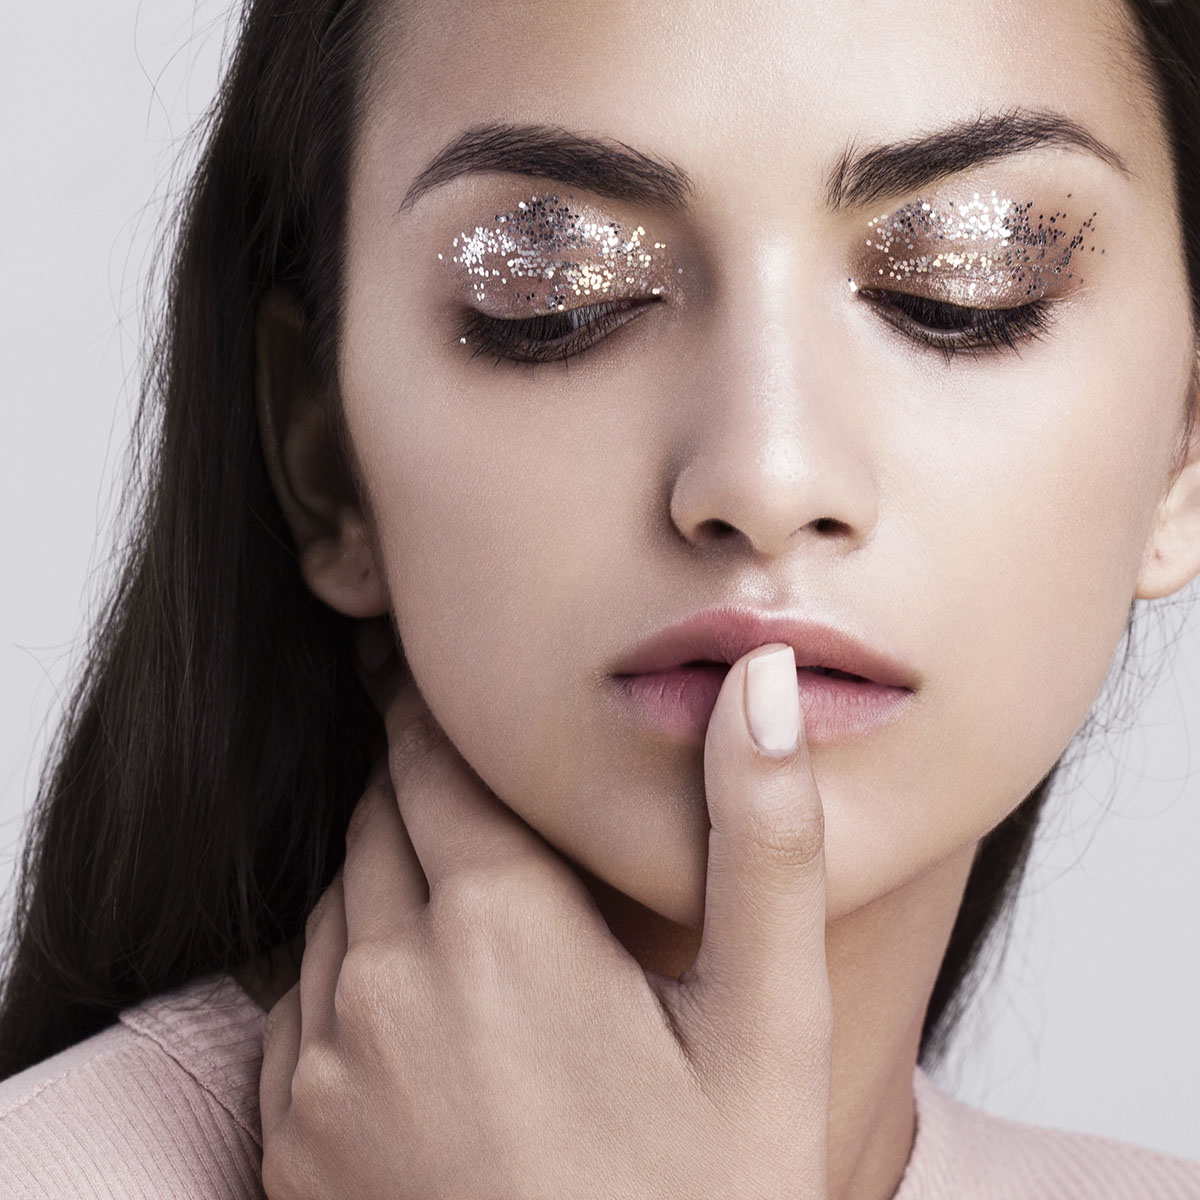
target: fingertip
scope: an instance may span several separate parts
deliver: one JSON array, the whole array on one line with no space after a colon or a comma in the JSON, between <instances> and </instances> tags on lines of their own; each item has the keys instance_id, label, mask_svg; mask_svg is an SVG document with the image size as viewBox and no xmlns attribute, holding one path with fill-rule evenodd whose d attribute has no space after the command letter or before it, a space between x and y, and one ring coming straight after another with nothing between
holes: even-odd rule
<instances>
[{"instance_id":1,"label":"fingertip","mask_svg":"<svg viewBox=\"0 0 1200 1200\"><path fill-rule=\"evenodd\" d=\"M802 725L794 650L790 645L771 645L754 654L746 664L742 695L746 729L755 750L764 757L781 763L793 757L799 747Z\"/></svg>"}]
</instances>

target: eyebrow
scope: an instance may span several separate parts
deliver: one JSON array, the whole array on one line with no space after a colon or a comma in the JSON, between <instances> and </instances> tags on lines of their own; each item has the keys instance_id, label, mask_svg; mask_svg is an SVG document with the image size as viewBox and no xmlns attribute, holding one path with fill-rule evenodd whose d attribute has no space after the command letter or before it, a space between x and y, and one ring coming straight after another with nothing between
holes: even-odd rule
<instances>
[{"instance_id":1,"label":"eyebrow","mask_svg":"<svg viewBox=\"0 0 1200 1200\"><path fill-rule=\"evenodd\" d=\"M491 122L472 125L438 151L410 184L397 213L411 209L421 196L455 179L472 173L495 172L544 177L612 199L675 211L685 210L696 193L696 183L683 168L613 139L584 135L555 125ZM1030 150L1057 147L1088 152L1126 175L1131 174L1122 157L1075 120L1052 110L1019 108L999 113L985 113L906 140L859 149L851 142L826 176L825 200L834 211L859 207L917 189L976 166Z\"/></svg>"},{"instance_id":2,"label":"eyebrow","mask_svg":"<svg viewBox=\"0 0 1200 1200\"><path fill-rule=\"evenodd\" d=\"M541 124L488 123L473 125L439 151L417 176L406 193L398 211L406 211L424 194L458 177L477 172L502 172L545 177L616 200L643 204L671 211L686 208L696 186L684 169L615 140L582 135L557 126Z\"/></svg>"},{"instance_id":3,"label":"eyebrow","mask_svg":"<svg viewBox=\"0 0 1200 1200\"><path fill-rule=\"evenodd\" d=\"M995 160L1031 150L1055 147L1082 151L1095 156L1127 176L1131 174L1122 157L1075 120L1053 110L1018 108L1004 112L979 115L903 141L859 150L852 145L845 150L829 173L825 198L832 210L859 207L924 187L946 177Z\"/></svg>"}]
</instances>

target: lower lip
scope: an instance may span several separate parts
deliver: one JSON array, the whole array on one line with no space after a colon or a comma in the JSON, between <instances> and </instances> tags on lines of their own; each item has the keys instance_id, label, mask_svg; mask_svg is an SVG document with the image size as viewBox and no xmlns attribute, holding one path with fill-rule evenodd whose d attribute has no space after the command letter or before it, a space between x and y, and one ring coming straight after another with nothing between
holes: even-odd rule
<instances>
[{"instance_id":1,"label":"lower lip","mask_svg":"<svg viewBox=\"0 0 1200 1200\"><path fill-rule=\"evenodd\" d=\"M639 722L660 733L689 740L704 736L728 667L716 664L696 667L682 667L644 674L615 676L619 701ZM809 743L829 742L861 735L896 720L913 695L911 690L867 682L854 681L798 670L797 679L806 738Z\"/></svg>"}]
</instances>

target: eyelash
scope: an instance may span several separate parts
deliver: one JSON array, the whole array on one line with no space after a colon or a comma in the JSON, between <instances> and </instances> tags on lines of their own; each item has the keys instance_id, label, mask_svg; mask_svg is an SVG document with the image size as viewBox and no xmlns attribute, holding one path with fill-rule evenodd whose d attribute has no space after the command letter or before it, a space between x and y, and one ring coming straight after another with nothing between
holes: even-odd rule
<instances>
[{"instance_id":1,"label":"eyelash","mask_svg":"<svg viewBox=\"0 0 1200 1200\"><path fill-rule=\"evenodd\" d=\"M620 300L597 305L591 305L539 314L529 318L507 319L495 318L475 310L458 331L459 340L472 348L470 359L484 354L496 356L495 366L506 359L515 366L523 364L534 367L558 359L567 367L569 358L593 345L612 329L629 321L620 319L622 313L646 306L632 300Z\"/></svg>"},{"instance_id":2,"label":"eyelash","mask_svg":"<svg viewBox=\"0 0 1200 1200\"><path fill-rule=\"evenodd\" d=\"M958 353L978 354L1004 351L1019 352L1021 342L1039 340L1050 326L1050 300L1043 298L1008 309L985 309L951 304L912 294L861 288L857 294L883 311L884 319L921 345L940 351L947 362ZM495 366L505 359L515 366L523 364L534 367L560 359L566 368L569 359L602 339L610 330L628 322L620 314L646 306L630 299L513 319L495 318L475 310L457 331L460 342L471 347L470 359L483 354L496 356Z\"/></svg>"},{"instance_id":3,"label":"eyelash","mask_svg":"<svg viewBox=\"0 0 1200 1200\"><path fill-rule=\"evenodd\" d=\"M941 352L947 363L959 352L975 355L1008 351L1019 353L1021 344L1042 339L1051 325L1051 310L1054 300L1042 298L1011 308L979 308L957 305L911 294L872 289L860 289L858 295L875 304L891 324L918 343Z\"/></svg>"}]
</instances>

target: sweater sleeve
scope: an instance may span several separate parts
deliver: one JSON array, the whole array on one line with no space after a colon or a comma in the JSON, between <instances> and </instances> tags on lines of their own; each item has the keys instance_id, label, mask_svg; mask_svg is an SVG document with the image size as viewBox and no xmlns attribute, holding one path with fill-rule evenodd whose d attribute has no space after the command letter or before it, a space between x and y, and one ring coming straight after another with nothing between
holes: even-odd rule
<instances>
[{"instance_id":1,"label":"sweater sleeve","mask_svg":"<svg viewBox=\"0 0 1200 1200\"><path fill-rule=\"evenodd\" d=\"M179 1009L178 994L131 1009L118 1023L0 1084L0 1195L13 1200L162 1200L166 1196L183 1200L262 1200L260 1142L255 1104L250 1112L247 1101L256 1084L261 1055L261 1013L242 1000L234 1009Z\"/></svg>"}]
</instances>

